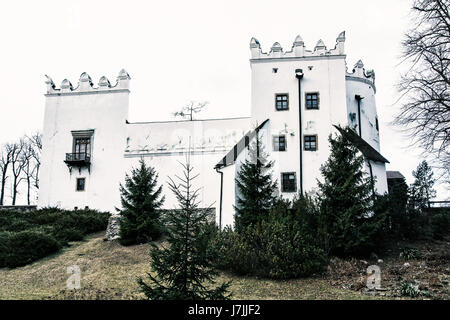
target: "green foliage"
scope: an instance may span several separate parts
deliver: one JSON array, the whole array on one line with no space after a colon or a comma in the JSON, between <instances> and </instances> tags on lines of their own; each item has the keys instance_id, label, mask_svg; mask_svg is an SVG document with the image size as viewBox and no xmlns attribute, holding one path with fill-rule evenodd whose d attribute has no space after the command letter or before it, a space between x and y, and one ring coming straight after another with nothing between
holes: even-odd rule
<instances>
[{"instance_id":1,"label":"green foliage","mask_svg":"<svg viewBox=\"0 0 450 320\"><path fill-rule=\"evenodd\" d=\"M273 163L267 160L267 155L264 150L264 146L260 141L259 134L256 134L255 141L250 145L249 152L249 157L243 162L237 175L236 182L238 191L237 195L237 204L235 207L235 229L239 232L244 230L249 226L258 222L264 216L268 213L275 200L274 194L277 192L277 183L273 182L270 170Z\"/></svg>"},{"instance_id":2,"label":"green foliage","mask_svg":"<svg viewBox=\"0 0 450 320\"><path fill-rule=\"evenodd\" d=\"M408 186L404 178L402 179L388 179L388 188L389 192L387 200L388 202L388 210L390 229L390 234L395 238L402 238L406 236L409 232L410 228L410 217L408 214L407 206L408 200Z\"/></svg>"},{"instance_id":3,"label":"green foliage","mask_svg":"<svg viewBox=\"0 0 450 320\"><path fill-rule=\"evenodd\" d=\"M126 173L125 182L125 186L120 185L121 199L122 209L117 209L121 216L120 223L120 243L124 245L129 245L138 243L146 243L150 241L156 240L161 236L163 228L160 218L160 209L165 199L164 195L161 198L162 186L157 186L158 175L152 167L148 167L143 159L140 159L138 168L133 168L130 176Z\"/></svg>"},{"instance_id":4,"label":"green foliage","mask_svg":"<svg viewBox=\"0 0 450 320\"><path fill-rule=\"evenodd\" d=\"M79 210L73 211L63 210L56 208L46 208L38 210L22 212L18 211L0 210L0 267L14 267L27 264L57 251L63 246L67 246L69 241L78 241L83 239L85 235L106 229L109 213L92 210Z\"/></svg>"},{"instance_id":5,"label":"green foliage","mask_svg":"<svg viewBox=\"0 0 450 320\"><path fill-rule=\"evenodd\" d=\"M326 262L326 255L320 245L320 238L316 235L317 225L317 218L310 199L302 198L295 200L293 206L289 201L278 200L267 215L257 223L248 226L240 232L235 232L230 228L226 228L218 234L216 245L221 253L220 255L219 268L231 271L240 275L251 275L275 279L285 279L302 277L321 272Z\"/></svg>"},{"instance_id":6,"label":"green foliage","mask_svg":"<svg viewBox=\"0 0 450 320\"><path fill-rule=\"evenodd\" d=\"M401 284L400 290L400 294L403 296L414 298L421 296L431 297L432 296L428 290L420 290L418 285L414 285L410 282L404 281Z\"/></svg>"},{"instance_id":7,"label":"green foliage","mask_svg":"<svg viewBox=\"0 0 450 320\"><path fill-rule=\"evenodd\" d=\"M444 239L444 237L449 236L450 236L450 209L440 209L438 210L433 210L435 211L431 216L431 226L433 237L434 238L440 240Z\"/></svg>"},{"instance_id":8,"label":"green foliage","mask_svg":"<svg viewBox=\"0 0 450 320\"><path fill-rule=\"evenodd\" d=\"M400 255L402 257L406 260L412 260L420 258L420 255L418 250L414 248L406 247L401 250Z\"/></svg>"},{"instance_id":9,"label":"green foliage","mask_svg":"<svg viewBox=\"0 0 450 320\"><path fill-rule=\"evenodd\" d=\"M341 135L334 138L330 134L329 141L331 148L331 153L327 161L321 168L323 182L318 181L320 192L320 203L322 232L326 236L325 245L329 253L337 255L365 255L377 245L377 237L385 224L385 214L381 212L374 212L374 203L376 199L373 193L373 183L363 170L364 159L357 149L348 139ZM348 131L352 129L344 128Z\"/></svg>"},{"instance_id":10,"label":"green foliage","mask_svg":"<svg viewBox=\"0 0 450 320\"><path fill-rule=\"evenodd\" d=\"M12 232L0 232L0 248L2 249L0 252L0 267L9 267L11 268L25 265L53 253L57 252L61 247L61 245L56 238L49 234L40 231L30 230L24 230L26 231Z\"/></svg>"},{"instance_id":11,"label":"green foliage","mask_svg":"<svg viewBox=\"0 0 450 320\"><path fill-rule=\"evenodd\" d=\"M208 220L210 213L208 209L198 208L198 201L199 189L193 189L192 182L197 176L192 175L193 169L189 162L184 167L184 177L175 182L170 178L170 190L176 195L180 209L167 212L168 231L167 246L159 247L155 245L150 254L152 271L156 272L155 276L148 272L149 284L140 278L138 282L142 290L148 299L155 300L200 300L207 299L215 300L228 298L227 291L230 283L223 283L217 287L214 278L218 275L214 263L218 258L218 252L215 247L210 244L216 229Z\"/></svg>"},{"instance_id":12,"label":"green foliage","mask_svg":"<svg viewBox=\"0 0 450 320\"><path fill-rule=\"evenodd\" d=\"M433 188L435 181L433 177L433 173L432 169L424 159L418 166L416 170L412 173L415 179L413 183L410 188L410 198L409 196L410 204L411 209L417 209L422 211L429 206L429 201L436 196L436 192Z\"/></svg>"}]
</instances>

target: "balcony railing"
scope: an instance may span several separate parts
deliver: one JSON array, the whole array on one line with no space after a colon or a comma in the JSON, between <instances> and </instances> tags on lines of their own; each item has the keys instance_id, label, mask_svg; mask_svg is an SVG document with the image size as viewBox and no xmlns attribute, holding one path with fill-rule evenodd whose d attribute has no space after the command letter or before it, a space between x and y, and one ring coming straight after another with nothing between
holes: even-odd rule
<instances>
[{"instance_id":1,"label":"balcony railing","mask_svg":"<svg viewBox=\"0 0 450 320\"><path fill-rule=\"evenodd\" d=\"M66 158L64 161L68 167L70 172L72 172L72 168L74 167L78 167L80 174L81 172L81 168L86 167L90 173L91 158L89 154L83 153L66 153Z\"/></svg>"},{"instance_id":2,"label":"balcony railing","mask_svg":"<svg viewBox=\"0 0 450 320\"><path fill-rule=\"evenodd\" d=\"M89 164L90 162L90 155L85 153L66 153L66 158L65 162L67 163L69 162L74 163L74 162L82 164Z\"/></svg>"}]
</instances>

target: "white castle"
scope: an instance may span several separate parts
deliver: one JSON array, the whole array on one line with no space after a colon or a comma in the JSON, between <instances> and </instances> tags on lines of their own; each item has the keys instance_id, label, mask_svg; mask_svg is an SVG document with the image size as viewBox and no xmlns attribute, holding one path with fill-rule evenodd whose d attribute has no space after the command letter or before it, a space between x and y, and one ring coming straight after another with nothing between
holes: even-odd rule
<instances>
[{"instance_id":1,"label":"white castle","mask_svg":"<svg viewBox=\"0 0 450 320\"><path fill-rule=\"evenodd\" d=\"M251 116L243 118L128 123L130 75L124 70L120 71L115 86L105 77L101 77L96 88L88 74L82 73L76 88L66 78L58 89L48 76L43 135L42 167L40 176L39 207L56 206L69 209L86 207L113 212L120 206L119 185L142 156L158 173L166 198L164 209L176 208L177 204L167 185L167 177L182 173L178 161L184 162L186 153L190 150L191 164L199 175L195 185L201 188L200 196L201 206L214 208L217 223L223 226L232 224L237 193L235 179L241 163L248 155L248 146L258 133L273 164L273 177L278 180L279 195L291 199L298 193L313 192L321 178L320 167L330 155L328 136L340 132L337 126L356 128L350 138L365 157L365 169L375 182L375 192L382 194L387 192L386 167L387 160L380 154L379 130L375 99L375 75L373 71L366 71L362 62L358 61L350 73L347 69L344 49L345 31L337 36L335 48L329 50L320 39L313 50L307 50L301 37L297 35L290 51L284 51L278 42L274 43L269 53L262 52L260 44L254 37L250 40L251 58Z\"/></svg>"}]
</instances>

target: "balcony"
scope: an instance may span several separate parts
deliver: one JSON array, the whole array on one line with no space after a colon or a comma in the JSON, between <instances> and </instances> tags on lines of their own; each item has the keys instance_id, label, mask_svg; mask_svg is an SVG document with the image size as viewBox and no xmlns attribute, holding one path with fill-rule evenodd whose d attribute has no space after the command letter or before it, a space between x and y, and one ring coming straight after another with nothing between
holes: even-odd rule
<instances>
[{"instance_id":1,"label":"balcony","mask_svg":"<svg viewBox=\"0 0 450 320\"><path fill-rule=\"evenodd\" d=\"M90 174L90 169L91 159L90 155L85 153L66 153L66 157L64 161L69 168L70 172L71 172L73 167L78 167L78 168L81 174L81 168L86 167L88 168Z\"/></svg>"}]
</instances>

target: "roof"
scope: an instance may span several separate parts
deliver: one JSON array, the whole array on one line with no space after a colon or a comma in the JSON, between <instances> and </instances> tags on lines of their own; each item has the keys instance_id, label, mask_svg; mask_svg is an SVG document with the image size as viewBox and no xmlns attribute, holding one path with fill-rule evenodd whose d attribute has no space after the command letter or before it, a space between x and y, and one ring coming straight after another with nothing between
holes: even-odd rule
<instances>
[{"instance_id":1,"label":"roof","mask_svg":"<svg viewBox=\"0 0 450 320\"><path fill-rule=\"evenodd\" d=\"M220 162L215 165L215 169L218 169L226 167L233 164L236 160L238 155L248 146L251 139L256 136L256 132L260 130L269 120L270 119L267 119L259 125L256 129L250 131L241 138L228 153L224 156Z\"/></svg>"},{"instance_id":2,"label":"roof","mask_svg":"<svg viewBox=\"0 0 450 320\"><path fill-rule=\"evenodd\" d=\"M387 179L405 179L405 177L398 171L386 171Z\"/></svg>"},{"instance_id":3,"label":"roof","mask_svg":"<svg viewBox=\"0 0 450 320\"><path fill-rule=\"evenodd\" d=\"M366 158L373 161L380 162L389 163L389 161L384 157L375 149L368 143L352 130L345 130L338 126L334 125L335 128L352 143L355 147L359 149L364 156Z\"/></svg>"}]
</instances>

